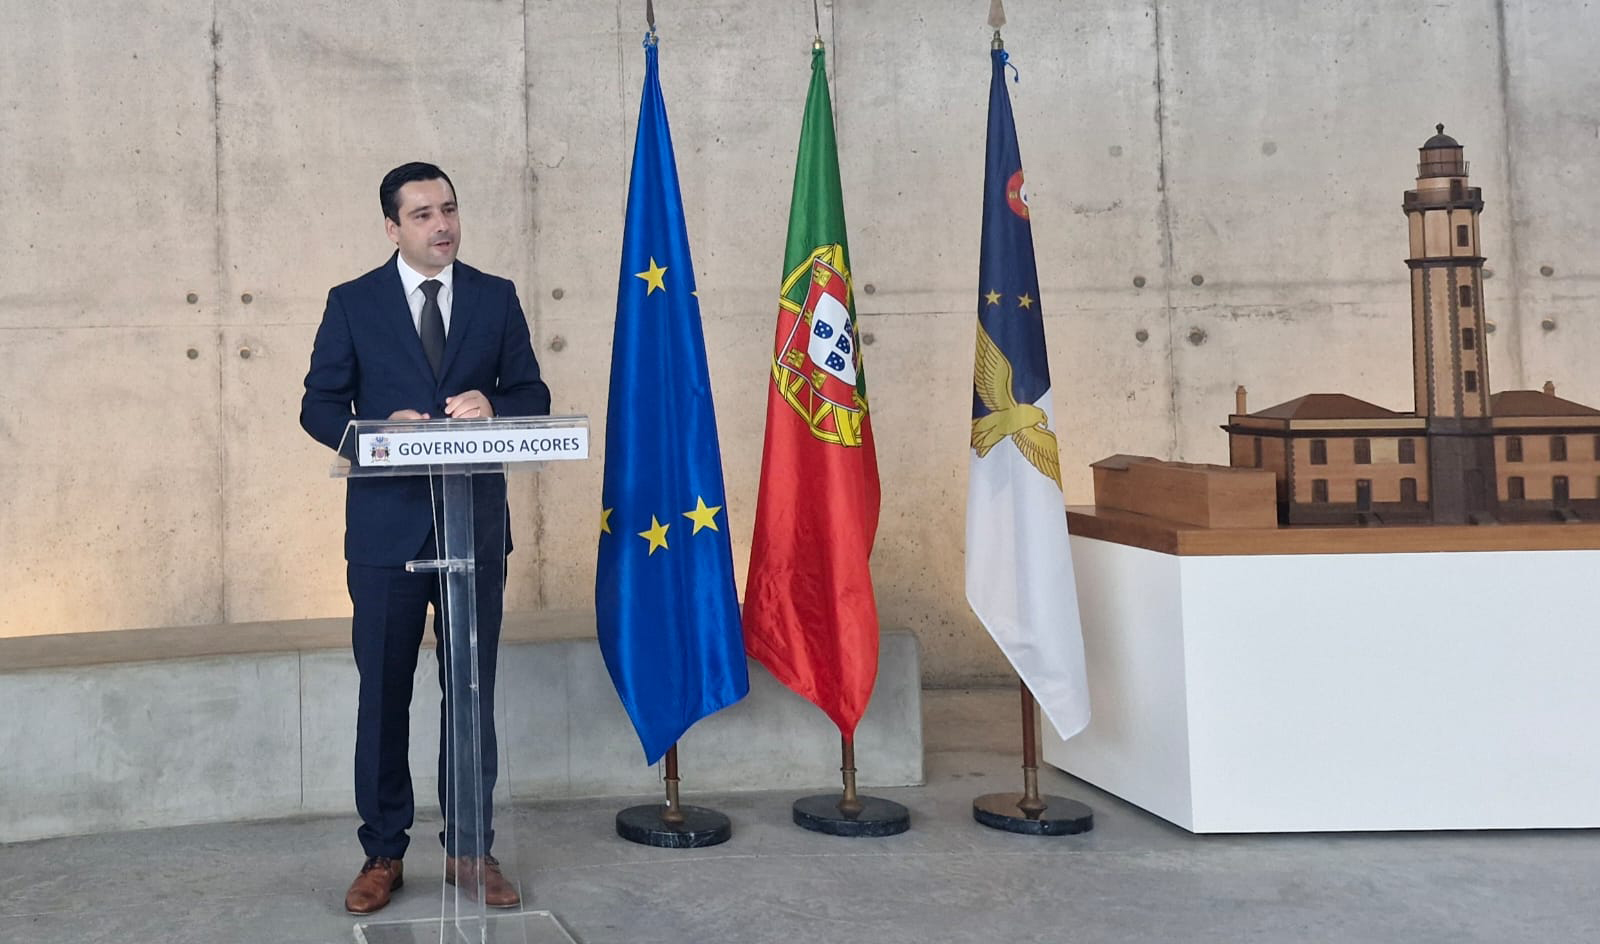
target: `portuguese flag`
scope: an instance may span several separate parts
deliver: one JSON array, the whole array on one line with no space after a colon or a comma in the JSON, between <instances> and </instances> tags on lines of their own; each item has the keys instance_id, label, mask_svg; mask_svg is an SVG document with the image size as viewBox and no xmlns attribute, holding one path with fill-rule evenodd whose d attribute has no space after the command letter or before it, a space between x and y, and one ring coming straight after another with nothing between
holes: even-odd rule
<instances>
[{"instance_id":1,"label":"portuguese flag","mask_svg":"<svg viewBox=\"0 0 1600 944\"><path fill-rule=\"evenodd\" d=\"M746 650L781 682L816 705L850 738L866 709L877 674L878 622L869 564L878 519L880 494L854 301L833 119L821 41L814 46L811 82L803 120L792 199L770 379L762 470L743 616Z\"/></svg>"}]
</instances>

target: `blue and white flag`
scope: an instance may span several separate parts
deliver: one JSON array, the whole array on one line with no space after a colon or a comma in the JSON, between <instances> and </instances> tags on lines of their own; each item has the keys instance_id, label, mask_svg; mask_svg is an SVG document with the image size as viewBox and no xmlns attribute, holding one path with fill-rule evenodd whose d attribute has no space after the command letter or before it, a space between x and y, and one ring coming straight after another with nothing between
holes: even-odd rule
<instances>
[{"instance_id":1,"label":"blue and white flag","mask_svg":"<svg viewBox=\"0 0 1600 944\"><path fill-rule=\"evenodd\" d=\"M1082 636L1062 489L1043 321L1027 200L1010 99L1004 83L1006 52L993 49L983 214L966 543L967 600L1060 735L1068 739L1088 725L1090 711Z\"/></svg>"},{"instance_id":2,"label":"blue and white flag","mask_svg":"<svg viewBox=\"0 0 1600 944\"><path fill-rule=\"evenodd\" d=\"M598 639L609 672L651 764L659 760L696 721L741 699L748 691L747 665L734 577L722 466L693 268L669 128L658 73L654 34L646 42L646 69L626 211L608 405L595 597Z\"/></svg>"}]
</instances>

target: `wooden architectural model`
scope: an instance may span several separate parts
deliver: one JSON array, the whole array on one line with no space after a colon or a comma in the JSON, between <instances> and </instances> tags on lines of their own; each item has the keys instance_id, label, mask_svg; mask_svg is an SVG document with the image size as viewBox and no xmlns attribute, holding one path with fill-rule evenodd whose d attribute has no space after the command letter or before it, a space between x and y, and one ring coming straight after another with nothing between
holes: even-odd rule
<instances>
[{"instance_id":1,"label":"wooden architectural model","mask_svg":"<svg viewBox=\"0 0 1600 944\"><path fill-rule=\"evenodd\" d=\"M1403 208L1409 222L1415 410L1403 414L1342 394L1311 394L1253 413L1247 411L1244 387L1238 389L1236 411L1223 428L1229 434L1231 467L1269 470L1275 475L1279 521L1289 524L1416 522L1463 523L1600 518L1600 410L1558 398L1549 382L1542 391L1518 390L1490 393L1478 221L1483 205L1480 188L1470 186L1462 146L1439 127L1421 149L1415 189L1405 192Z\"/></svg>"}]
</instances>

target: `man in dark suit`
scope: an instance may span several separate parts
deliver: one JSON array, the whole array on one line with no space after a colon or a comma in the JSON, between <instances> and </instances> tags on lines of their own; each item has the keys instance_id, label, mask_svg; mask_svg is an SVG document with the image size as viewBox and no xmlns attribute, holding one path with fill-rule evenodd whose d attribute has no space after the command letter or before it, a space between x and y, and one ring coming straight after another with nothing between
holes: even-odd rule
<instances>
[{"instance_id":1,"label":"man in dark suit","mask_svg":"<svg viewBox=\"0 0 1600 944\"><path fill-rule=\"evenodd\" d=\"M548 414L550 404L513 283L457 262L460 233L456 196L450 179L433 164L410 163L390 171L379 187L386 232L398 249L388 263L331 290L312 353L299 420L311 437L336 450L350 419L461 419ZM367 858L344 901L351 914L370 914L385 906L403 881L402 861L415 811L408 757L409 706L428 605L432 604L442 687L450 672L439 577L405 570L407 561L438 558L434 488L427 476L352 478L348 481L345 542L348 586L353 605L352 644L360 679L355 760L355 804L363 822L358 834ZM521 898L492 855L491 800L497 769L493 700L506 554L510 551L503 475L474 475L473 484L480 698L482 835L473 823L453 822L445 793L454 764L446 754L449 723L442 704L439 788L445 823L446 878L473 896L481 883L485 905L513 908Z\"/></svg>"}]
</instances>

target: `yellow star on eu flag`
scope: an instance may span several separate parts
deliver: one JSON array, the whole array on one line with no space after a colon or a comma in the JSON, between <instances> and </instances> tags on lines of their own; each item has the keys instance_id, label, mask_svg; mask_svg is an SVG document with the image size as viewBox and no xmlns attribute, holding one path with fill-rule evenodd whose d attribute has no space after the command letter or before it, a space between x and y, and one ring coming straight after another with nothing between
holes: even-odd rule
<instances>
[{"instance_id":1,"label":"yellow star on eu flag","mask_svg":"<svg viewBox=\"0 0 1600 944\"><path fill-rule=\"evenodd\" d=\"M609 520L614 508L603 508L601 517L600 526L601 532L609 534L611 530L609 526Z\"/></svg>"},{"instance_id":2,"label":"yellow star on eu flag","mask_svg":"<svg viewBox=\"0 0 1600 944\"><path fill-rule=\"evenodd\" d=\"M992 290L987 293L984 296L988 305L998 305L1002 299L1002 295L998 291Z\"/></svg>"},{"instance_id":3,"label":"yellow star on eu flag","mask_svg":"<svg viewBox=\"0 0 1600 944\"><path fill-rule=\"evenodd\" d=\"M1030 295L1025 293L1019 297L1018 303L1020 307L1026 309L1031 308L1034 302Z\"/></svg>"},{"instance_id":4,"label":"yellow star on eu flag","mask_svg":"<svg viewBox=\"0 0 1600 944\"><path fill-rule=\"evenodd\" d=\"M649 268L644 272L636 273L635 277L645 280L647 284L647 296L657 290L665 291L664 280L664 274L668 268L659 266L651 256Z\"/></svg>"},{"instance_id":5,"label":"yellow star on eu flag","mask_svg":"<svg viewBox=\"0 0 1600 944\"><path fill-rule=\"evenodd\" d=\"M670 524L661 524L653 514L651 519L652 525L650 529L636 533L642 538L646 539L649 543L647 555L652 555L657 548L667 549L666 535Z\"/></svg>"},{"instance_id":6,"label":"yellow star on eu flag","mask_svg":"<svg viewBox=\"0 0 1600 944\"><path fill-rule=\"evenodd\" d=\"M705 527L715 531L719 530L715 522L715 514L721 510L722 506L706 506L702 497L697 496L697 508L682 514L695 523L691 535L696 534Z\"/></svg>"}]
</instances>

